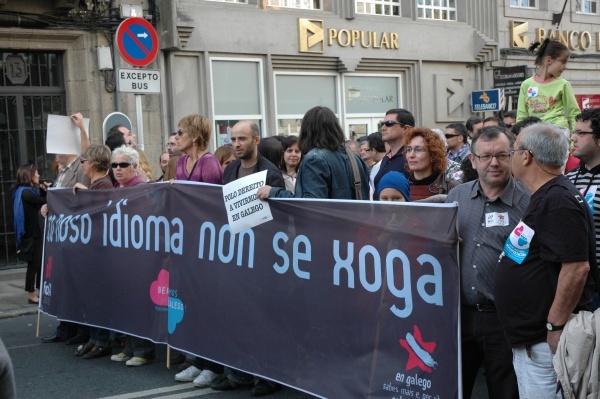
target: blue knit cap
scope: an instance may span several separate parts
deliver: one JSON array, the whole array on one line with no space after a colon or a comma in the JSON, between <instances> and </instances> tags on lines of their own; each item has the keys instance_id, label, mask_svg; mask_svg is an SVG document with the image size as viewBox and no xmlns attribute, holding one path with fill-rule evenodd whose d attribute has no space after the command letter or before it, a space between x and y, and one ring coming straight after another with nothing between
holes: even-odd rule
<instances>
[{"instance_id":1,"label":"blue knit cap","mask_svg":"<svg viewBox=\"0 0 600 399\"><path fill-rule=\"evenodd\" d=\"M391 188L395 189L400 192L405 198L406 202L410 202L410 184L407 178L402 173L395 171L390 171L383 176L380 181L377 187L377 196L379 196L382 190L386 188Z\"/></svg>"}]
</instances>

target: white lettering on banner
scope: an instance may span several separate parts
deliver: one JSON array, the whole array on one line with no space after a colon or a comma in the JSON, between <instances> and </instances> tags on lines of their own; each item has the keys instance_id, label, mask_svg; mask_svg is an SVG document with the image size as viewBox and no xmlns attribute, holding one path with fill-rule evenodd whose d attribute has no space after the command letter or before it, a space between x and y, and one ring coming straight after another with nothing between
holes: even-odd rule
<instances>
[{"instance_id":1,"label":"white lettering on banner","mask_svg":"<svg viewBox=\"0 0 600 399\"><path fill-rule=\"evenodd\" d=\"M244 250L244 238L247 237L248 245L248 268L253 268L255 237L253 231L249 229L242 232L237 235L232 234L229 225L225 224L220 228L218 238L218 252L219 260L224 263L229 263L233 259L235 246L236 236L238 236L237 257L237 266L242 266ZM215 248L216 226L211 222L204 222L200 228L199 240L198 259L205 259L205 244L207 239L209 239L208 250L208 260L214 261ZM229 234L229 238L228 243L229 253L225 254L224 250L225 234Z\"/></svg>"},{"instance_id":2,"label":"white lettering on banner","mask_svg":"<svg viewBox=\"0 0 600 399\"><path fill-rule=\"evenodd\" d=\"M47 242L65 242L68 238L71 243L75 243L79 241L84 244L88 244L90 240L92 231L92 221L88 213L81 215L52 215L48 217L47 228Z\"/></svg>"},{"instance_id":3,"label":"white lettering on banner","mask_svg":"<svg viewBox=\"0 0 600 399\"><path fill-rule=\"evenodd\" d=\"M293 269L296 275L300 278L310 280L310 273L299 269L299 260L310 262L311 260L311 245L309 239L303 235L299 235L294 239L293 246ZM281 240L285 244L289 239L287 235L283 232L279 232L274 235L273 242L273 248L276 254L280 256L283 260L283 265L276 263L272 266L277 273L281 274L285 273L289 268L289 258L286 252L277 245ZM304 252L300 252L299 247L302 243L304 247Z\"/></svg>"},{"instance_id":4,"label":"white lettering on banner","mask_svg":"<svg viewBox=\"0 0 600 399\"><path fill-rule=\"evenodd\" d=\"M413 306L413 299L411 283L411 273L410 262L404 252L398 249L393 249L386 254L385 261L386 279L388 290L396 297L405 301L404 309L398 309L394 304L390 309L393 314L401 318L407 318L412 314ZM416 288L421 299L427 303L443 307L443 292L442 269L438 259L428 254L423 254L416 258L420 265L430 264L433 269L433 274L423 274L417 280ZM359 252L358 258L359 274L359 280L362 286L366 291L373 292L380 290L382 285L381 265L381 257L376 248L370 245L365 245ZM342 258L340 254L340 244L339 240L333 240L333 255L336 262L333 272L333 284L339 286L341 282L341 269L345 270L348 278L347 283L348 288L355 289L353 264L354 250L354 242L347 243L346 259ZM394 280L394 264L397 259L401 261L400 265L404 283L404 287L397 289ZM371 284L367 281L366 268L367 253L372 260L373 258L374 280ZM429 283L433 288L432 294L428 294L426 288Z\"/></svg>"}]
</instances>

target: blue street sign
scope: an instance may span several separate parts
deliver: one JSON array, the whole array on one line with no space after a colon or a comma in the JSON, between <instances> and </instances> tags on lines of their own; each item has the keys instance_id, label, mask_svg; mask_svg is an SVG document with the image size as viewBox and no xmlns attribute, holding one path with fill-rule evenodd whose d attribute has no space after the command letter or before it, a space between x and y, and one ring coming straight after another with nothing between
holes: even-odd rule
<instances>
[{"instance_id":1,"label":"blue street sign","mask_svg":"<svg viewBox=\"0 0 600 399\"><path fill-rule=\"evenodd\" d=\"M123 59L133 66L142 67L146 66L154 60L158 52L159 44L158 37L154 28L149 22L142 18L133 17L125 20L119 25L116 34L117 47Z\"/></svg>"}]
</instances>

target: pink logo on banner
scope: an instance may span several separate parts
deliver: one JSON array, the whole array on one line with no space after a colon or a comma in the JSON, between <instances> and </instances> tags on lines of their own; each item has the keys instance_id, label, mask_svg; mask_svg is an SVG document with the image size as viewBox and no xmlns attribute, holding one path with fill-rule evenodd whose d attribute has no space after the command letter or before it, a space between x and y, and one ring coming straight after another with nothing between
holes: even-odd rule
<instances>
[{"instance_id":1,"label":"pink logo on banner","mask_svg":"<svg viewBox=\"0 0 600 399\"><path fill-rule=\"evenodd\" d=\"M159 273L157 279L151 284L150 291L150 296L154 304L161 306L168 306L169 292L169 272L163 269Z\"/></svg>"}]
</instances>

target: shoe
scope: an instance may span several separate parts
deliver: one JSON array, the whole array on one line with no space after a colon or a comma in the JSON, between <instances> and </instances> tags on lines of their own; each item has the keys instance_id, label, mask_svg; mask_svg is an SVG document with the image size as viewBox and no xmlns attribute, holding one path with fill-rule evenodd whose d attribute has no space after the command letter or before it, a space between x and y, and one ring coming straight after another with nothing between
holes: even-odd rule
<instances>
[{"instance_id":1,"label":"shoe","mask_svg":"<svg viewBox=\"0 0 600 399\"><path fill-rule=\"evenodd\" d=\"M125 363L128 366L132 366L136 367L144 365L149 363L154 359L150 358L137 357L133 357Z\"/></svg>"},{"instance_id":2,"label":"shoe","mask_svg":"<svg viewBox=\"0 0 600 399\"><path fill-rule=\"evenodd\" d=\"M126 353L121 352L121 353L114 355L112 355L110 359L111 361L120 362L126 362L130 360L131 358L132 357L125 354Z\"/></svg>"},{"instance_id":3,"label":"shoe","mask_svg":"<svg viewBox=\"0 0 600 399\"><path fill-rule=\"evenodd\" d=\"M92 342L88 342L84 345L80 345L73 355L78 356L82 356L86 354L91 351L94 347L95 346Z\"/></svg>"},{"instance_id":4,"label":"shoe","mask_svg":"<svg viewBox=\"0 0 600 399\"><path fill-rule=\"evenodd\" d=\"M252 396L258 397L263 396L269 395L276 392L281 388L280 384L267 380L263 379L259 379L257 383L254 386L252 390Z\"/></svg>"},{"instance_id":5,"label":"shoe","mask_svg":"<svg viewBox=\"0 0 600 399\"><path fill-rule=\"evenodd\" d=\"M63 342L66 340L56 335L52 335L54 336L44 337L41 339L42 343L54 343Z\"/></svg>"},{"instance_id":6,"label":"shoe","mask_svg":"<svg viewBox=\"0 0 600 399\"><path fill-rule=\"evenodd\" d=\"M85 359L93 359L109 355L112 351L112 348L111 348L107 346L106 347L94 346L94 348L82 357Z\"/></svg>"},{"instance_id":7,"label":"shoe","mask_svg":"<svg viewBox=\"0 0 600 399\"><path fill-rule=\"evenodd\" d=\"M187 369L188 368L193 365L191 361L186 358L186 359L183 363L178 366L178 371L183 371Z\"/></svg>"},{"instance_id":8,"label":"shoe","mask_svg":"<svg viewBox=\"0 0 600 399\"><path fill-rule=\"evenodd\" d=\"M33 304L38 305L39 303L39 299L36 301L33 300L28 298L28 304Z\"/></svg>"},{"instance_id":9,"label":"shoe","mask_svg":"<svg viewBox=\"0 0 600 399\"><path fill-rule=\"evenodd\" d=\"M252 383L244 384L240 384L230 380L225 376L223 376L214 380L210 385L212 389L220 391L226 391L240 389L248 389L252 387Z\"/></svg>"},{"instance_id":10,"label":"shoe","mask_svg":"<svg viewBox=\"0 0 600 399\"><path fill-rule=\"evenodd\" d=\"M209 387L214 380L223 376L222 374L218 374L210 370L205 369L193 380L193 384L197 387Z\"/></svg>"},{"instance_id":11,"label":"shoe","mask_svg":"<svg viewBox=\"0 0 600 399\"><path fill-rule=\"evenodd\" d=\"M173 365L177 365L182 364L186 361L186 357L183 353L179 353L175 355L172 355L170 359L170 364Z\"/></svg>"},{"instance_id":12,"label":"shoe","mask_svg":"<svg viewBox=\"0 0 600 399\"><path fill-rule=\"evenodd\" d=\"M202 371L192 365L185 370L175 375L175 380L183 382L187 382L194 381L194 379L200 375Z\"/></svg>"},{"instance_id":13,"label":"shoe","mask_svg":"<svg viewBox=\"0 0 600 399\"><path fill-rule=\"evenodd\" d=\"M66 340L66 345L73 345L86 343L89 341L89 337L82 335L78 334Z\"/></svg>"}]
</instances>

